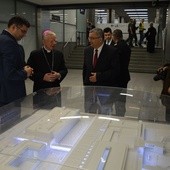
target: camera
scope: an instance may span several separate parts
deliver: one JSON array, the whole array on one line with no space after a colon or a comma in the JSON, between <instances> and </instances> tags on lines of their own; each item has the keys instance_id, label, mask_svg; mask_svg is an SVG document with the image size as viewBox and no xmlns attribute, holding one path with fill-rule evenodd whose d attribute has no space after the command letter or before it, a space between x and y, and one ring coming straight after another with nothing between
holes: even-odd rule
<instances>
[{"instance_id":1,"label":"camera","mask_svg":"<svg viewBox=\"0 0 170 170\"><path fill-rule=\"evenodd\" d=\"M165 70L161 69L161 71L160 69L154 77L153 76L154 81L163 80L165 80L167 74L167 70Z\"/></svg>"}]
</instances>

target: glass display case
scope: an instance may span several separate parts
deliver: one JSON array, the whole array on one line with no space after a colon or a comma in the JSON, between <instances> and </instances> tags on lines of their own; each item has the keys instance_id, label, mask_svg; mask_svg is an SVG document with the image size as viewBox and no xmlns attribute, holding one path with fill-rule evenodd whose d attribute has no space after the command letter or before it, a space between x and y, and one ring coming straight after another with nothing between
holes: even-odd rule
<instances>
[{"instance_id":1,"label":"glass display case","mask_svg":"<svg viewBox=\"0 0 170 170\"><path fill-rule=\"evenodd\" d=\"M61 87L45 89L40 90L12 103L0 108L0 159L1 169L6 170L74 170L138 170L170 170L170 107L170 97L166 96L160 96L152 93L125 89L106 87L91 87L75 86L73 87Z\"/></svg>"}]
</instances>

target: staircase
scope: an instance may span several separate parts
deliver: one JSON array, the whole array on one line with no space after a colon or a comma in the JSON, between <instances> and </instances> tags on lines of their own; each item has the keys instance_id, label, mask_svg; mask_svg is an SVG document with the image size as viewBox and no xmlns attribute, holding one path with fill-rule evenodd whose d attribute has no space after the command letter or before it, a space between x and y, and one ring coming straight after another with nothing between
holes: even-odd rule
<instances>
[{"instance_id":1,"label":"staircase","mask_svg":"<svg viewBox=\"0 0 170 170\"><path fill-rule=\"evenodd\" d=\"M162 60L163 54L162 49L158 48L155 51L155 53L148 53L145 48L133 47L135 48L132 48L131 58L130 62L129 67L130 72L149 73L155 73L158 67L162 64ZM66 62L67 67L71 69L82 69L83 65L83 52L85 47L76 47L72 52Z\"/></svg>"},{"instance_id":2,"label":"staircase","mask_svg":"<svg viewBox=\"0 0 170 170\"><path fill-rule=\"evenodd\" d=\"M155 53L148 53L145 48L136 47L131 49L132 50L130 64L129 63L129 68L130 72L148 73L155 73L159 66L160 67L162 65L163 53L162 49L161 48L157 48L155 49Z\"/></svg>"},{"instance_id":3,"label":"staircase","mask_svg":"<svg viewBox=\"0 0 170 170\"><path fill-rule=\"evenodd\" d=\"M85 47L83 46L76 46L78 47L74 48L74 50L73 50L68 58L67 60L66 58L66 62L67 68L74 69L82 69L83 66L84 50Z\"/></svg>"}]
</instances>

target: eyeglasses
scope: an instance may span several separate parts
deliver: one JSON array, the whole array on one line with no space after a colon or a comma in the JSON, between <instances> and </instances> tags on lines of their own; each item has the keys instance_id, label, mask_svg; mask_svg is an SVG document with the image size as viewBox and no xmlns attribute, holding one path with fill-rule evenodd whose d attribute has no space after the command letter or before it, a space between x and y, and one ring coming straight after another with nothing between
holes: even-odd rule
<instances>
[{"instance_id":1,"label":"eyeglasses","mask_svg":"<svg viewBox=\"0 0 170 170\"><path fill-rule=\"evenodd\" d=\"M101 37L88 37L89 40L94 40L99 38Z\"/></svg>"},{"instance_id":2,"label":"eyeglasses","mask_svg":"<svg viewBox=\"0 0 170 170\"><path fill-rule=\"evenodd\" d=\"M24 34L28 33L26 32L28 31L20 28L20 27L16 27Z\"/></svg>"}]
</instances>

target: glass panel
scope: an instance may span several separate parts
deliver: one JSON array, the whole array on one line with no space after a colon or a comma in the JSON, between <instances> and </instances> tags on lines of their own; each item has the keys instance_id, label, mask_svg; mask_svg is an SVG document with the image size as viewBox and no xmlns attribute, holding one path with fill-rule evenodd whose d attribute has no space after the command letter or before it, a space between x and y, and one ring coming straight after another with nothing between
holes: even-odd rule
<instances>
[{"instance_id":1,"label":"glass panel","mask_svg":"<svg viewBox=\"0 0 170 170\"><path fill-rule=\"evenodd\" d=\"M11 17L15 15L15 5L14 0L3 0L5 1L1 1L0 10L0 21L4 21L8 22L8 21Z\"/></svg>"},{"instance_id":2,"label":"glass panel","mask_svg":"<svg viewBox=\"0 0 170 170\"><path fill-rule=\"evenodd\" d=\"M35 16L36 18L35 12L36 14L36 7L32 5L28 4L27 4L20 2L17 1L17 5L16 10L17 8L17 14L18 14L24 17L29 21L31 25L35 25L36 23Z\"/></svg>"},{"instance_id":3,"label":"glass panel","mask_svg":"<svg viewBox=\"0 0 170 170\"><path fill-rule=\"evenodd\" d=\"M57 41L59 42L63 42L63 23L57 22L51 22L50 25L50 29L56 33L57 37Z\"/></svg>"},{"instance_id":4,"label":"glass panel","mask_svg":"<svg viewBox=\"0 0 170 170\"><path fill-rule=\"evenodd\" d=\"M65 10L65 15L64 13L65 19L65 23L70 23L68 24L76 25L76 10Z\"/></svg>"},{"instance_id":5,"label":"glass panel","mask_svg":"<svg viewBox=\"0 0 170 170\"><path fill-rule=\"evenodd\" d=\"M26 62L28 58L31 51L36 49L36 28L34 27L30 27L28 31L26 36L19 42L24 48L25 52L25 60Z\"/></svg>"},{"instance_id":6,"label":"glass panel","mask_svg":"<svg viewBox=\"0 0 170 170\"><path fill-rule=\"evenodd\" d=\"M129 170L154 169L169 169L170 165L170 158L169 154L170 142L170 114L169 109L170 97L166 96L161 102L159 95L143 91L127 90L118 88L104 87L88 87L79 86L75 87L58 87L40 90L21 99L0 108L0 158L1 169L38 169L36 170L47 169L53 170L60 169L82 169L82 170L97 169L111 170L114 166L114 170L123 169Z\"/></svg>"},{"instance_id":7,"label":"glass panel","mask_svg":"<svg viewBox=\"0 0 170 170\"><path fill-rule=\"evenodd\" d=\"M76 42L76 26L72 25L65 24L65 38L66 42Z\"/></svg>"},{"instance_id":8,"label":"glass panel","mask_svg":"<svg viewBox=\"0 0 170 170\"><path fill-rule=\"evenodd\" d=\"M7 22L6 24L0 23L0 33L5 29L7 28Z\"/></svg>"},{"instance_id":9,"label":"glass panel","mask_svg":"<svg viewBox=\"0 0 170 170\"><path fill-rule=\"evenodd\" d=\"M65 41L68 42L76 42L76 10L65 10Z\"/></svg>"},{"instance_id":10,"label":"glass panel","mask_svg":"<svg viewBox=\"0 0 170 170\"><path fill-rule=\"evenodd\" d=\"M55 11L50 11L50 18L51 16L50 22L51 20L50 25L50 29L56 33L57 37L57 41L59 42L63 42L63 10L53 10Z\"/></svg>"},{"instance_id":11,"label":"glass panel","mask_svg":"<svg viewBox=\"0 0 170 170\"><path fill-rule=\"evenodd\" d=\"M50 25L50 29L51 29L57 34L57 38L58 42L64 42L62 41L69 42L76 42L76 10L52 10L54 11L50 11L51 21ZM64 27L65 31L65 35L63 37L64 32L63 31L63 27ZM64 26L63 26L63 22L65 23Z\"/></svg>"}]
</instances>

